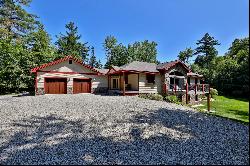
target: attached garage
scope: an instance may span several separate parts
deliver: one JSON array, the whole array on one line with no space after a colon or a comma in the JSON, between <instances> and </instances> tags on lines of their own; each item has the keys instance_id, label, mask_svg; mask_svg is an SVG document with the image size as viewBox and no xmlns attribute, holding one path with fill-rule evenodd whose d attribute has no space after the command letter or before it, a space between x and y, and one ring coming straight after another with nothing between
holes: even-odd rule
<instances>
[{"instance_id":1,"label":"attached garage","mask_svg":"<svg viewBox=\"0 0 250 166\"><path fill-rule=\"evenodd\" d=\"M67 78L45 78L45 94L67 94Z\"/></svg>"},{"instance_id":2,"label":"attached garage","mask_svg":"<svg viewBox=\"0 0 250 166\"><path fill-rule=\"evenodd\" d=\"M30 71L35 74L34 86L35 84L35 91L36 95L51 94L67 94L88 93L92 93L106 91L108 88L108 82L107 77L105 74L107 71L100 70L86 64L82 61L77 59L70 56L50 62L34 68Z\"/></svg>"},{"instance_id":3,"label":"attached garage","mask_svg":"<svg viewBox=\"0 0 250 166\"><path fill-rule=\"evenodd\" d=\"M91 79L89 79L83 78L85 79L74 78L73 81L73 92L74 94L81 93L91 93Z\"/></svg>"}]
</instances>

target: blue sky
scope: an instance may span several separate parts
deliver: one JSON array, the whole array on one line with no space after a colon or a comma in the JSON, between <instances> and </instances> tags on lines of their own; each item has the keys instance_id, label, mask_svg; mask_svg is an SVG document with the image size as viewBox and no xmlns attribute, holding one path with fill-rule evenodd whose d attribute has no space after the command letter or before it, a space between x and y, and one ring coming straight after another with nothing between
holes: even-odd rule
<instances>
[{"instance_id":1,"label":"blue sky","mask_svg":"<svg viewBox=\"0 0 250 166\"><path fill-rule=\"evenodd\" d=\"M65 32L65 24L72 20L78 26L79 32L82 36L82 41L86 42L95 47L96 56L101 59L102 63L106 63L105 54L102 45L106 36L113 35L122 43L126 45L137 41L148 40L158 42L158 58L161 62L175 60L179 52L188 47L196 48L196 40L200 39L207 32L218 40L222 44L217 47L219 55L223 55L227 50L232 42L236 38L241 38L249 36L249 0L69 0L33 0L28 11L39 16L39 20L44 24L47 31L51 36L54 42L56 40L55 35Z\"/></svg>"}]
</instances>

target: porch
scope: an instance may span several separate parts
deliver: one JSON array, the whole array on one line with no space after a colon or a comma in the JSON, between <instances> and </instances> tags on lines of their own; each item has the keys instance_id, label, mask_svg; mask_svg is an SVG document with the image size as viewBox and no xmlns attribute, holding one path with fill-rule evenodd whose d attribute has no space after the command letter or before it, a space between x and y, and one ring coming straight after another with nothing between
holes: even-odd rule
<instances>
[{"instance_id":1,"label":"porch","mask_svg":"<svg viewBox=\"0 0 250 166\"><path fill-rule=\"evenodd\" d=\"M108 88L110 93L113 93L125 95L134 95L139 94L139 73L135 72L123 71L124 72L113 73L109 75L108 76Z\"/></svg>"}]
</instances>

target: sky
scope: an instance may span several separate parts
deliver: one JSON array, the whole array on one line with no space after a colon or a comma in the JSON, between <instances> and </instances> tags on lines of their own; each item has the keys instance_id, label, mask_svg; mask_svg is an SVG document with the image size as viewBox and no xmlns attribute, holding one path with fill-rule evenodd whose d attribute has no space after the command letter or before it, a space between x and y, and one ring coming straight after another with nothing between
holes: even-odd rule
<instances>
[{"instance_id":1,"label":"sky","mask_svg":"<svg viewBox=\"0 0 250 166\"><path fill-rule=\"evenodd\" d=\"M53 42L57 41L55 36L61 33L66 33L65 24L71 21L75 22L78 27L79 34L82 35L81 42L88 42L89 46L94 46L96 56L102 63L106 63L105 53L102 45L106 36L111 35L115 36L119 43L127 44L145 40L154 41L158 44L157 49L157 59L163 62L177 59L178 53L188 47L196 48L196 42L203 37L206 32L207 32L222 44L216 47L218 51L219 55L223 55L228 49L235 38L241 38L249 36L249 0L69 0L33 0L30 6L27 10L33 14L37 15L39 19L45 26L46 31L50 34Z\"/></svg>"}]
</instances>

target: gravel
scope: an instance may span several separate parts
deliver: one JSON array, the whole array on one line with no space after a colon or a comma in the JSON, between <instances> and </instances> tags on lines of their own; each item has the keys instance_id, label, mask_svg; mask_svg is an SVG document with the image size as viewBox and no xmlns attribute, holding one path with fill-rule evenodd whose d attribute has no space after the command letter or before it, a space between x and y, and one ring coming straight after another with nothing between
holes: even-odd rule
<instances>
[{"instance_id":1,"label":"gravel","mask_svg":"<svg viewBox=\"0 0 250 166\"><path fill-rule=\"evenodd\" d=\"M0 164L102 164L193 164L198 165L200 164L249 165L249 126L225 119L208 115L198 112L191 108L159 101L148 100L139 98L135 96L105 96L89 94L78 94L74 95L54 95L32 96L15 97L11 96L0 96Z\"/></svg>"}]
</instances>

